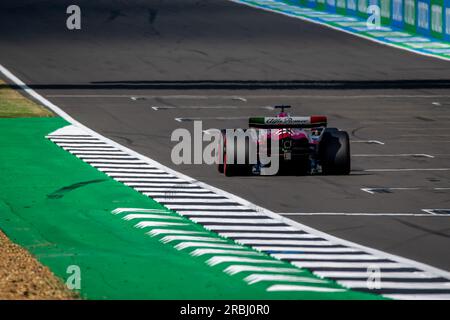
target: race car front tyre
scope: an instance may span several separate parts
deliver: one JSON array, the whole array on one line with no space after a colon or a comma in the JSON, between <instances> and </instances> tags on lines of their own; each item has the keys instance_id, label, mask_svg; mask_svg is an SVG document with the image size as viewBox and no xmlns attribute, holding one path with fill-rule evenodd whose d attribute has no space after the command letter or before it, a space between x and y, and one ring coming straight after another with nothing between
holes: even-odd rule
<instances>
[{"instance_id":1,"label":"race car front tyre","mask_svg":"<svg viewBox=\"0 0 450 320\"><path fill-rule=\"evenodd\" d=\"M319 153L322 169L322 173L328 175L346 175L350 174L351 166L349 137L347 132L338 130L334 128L327 128L325 131L320 144Z\"/></svg>"}]
</instances>

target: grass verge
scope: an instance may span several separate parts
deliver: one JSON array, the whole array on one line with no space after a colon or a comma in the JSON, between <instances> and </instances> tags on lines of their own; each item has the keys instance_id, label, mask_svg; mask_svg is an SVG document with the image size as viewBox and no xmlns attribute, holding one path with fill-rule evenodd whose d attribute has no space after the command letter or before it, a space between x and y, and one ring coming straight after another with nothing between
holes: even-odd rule
<instances>
[{"instance_id":1,"label":"grass verge","mask_svg":"<svg viewBox=\"0 0 450 320\"><path fill-rule=\"evenodd\" d=\"M26 250L10 241L0 229L0 300L44 299L75 299L76 295L65 287L62 281L58 278L46 267L39 262ZM37 117L53 117L51 112L25 97L16 90L8 87L6 83L0 80L0 118Z\"/></svg>"},{"instance_id":2,"label":"grass verge","mask_svg":"<svg viewBox=\"0 0 450 320\"><path fill-rule=\"evenodd\" d=\"M41 106L23 96L20 92L11 88L4 82L0 79L0 118L6 118L29 117L52 117L53 113Z\"/></svg>"}]
</instances>

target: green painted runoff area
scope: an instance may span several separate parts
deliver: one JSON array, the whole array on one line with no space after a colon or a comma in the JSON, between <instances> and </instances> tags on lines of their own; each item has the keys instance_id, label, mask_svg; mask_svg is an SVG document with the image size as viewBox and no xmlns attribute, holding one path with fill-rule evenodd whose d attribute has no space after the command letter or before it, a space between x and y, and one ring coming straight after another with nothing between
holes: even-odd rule
<instances>
[{"instance_id":1,"label":"green painted runoff area","mask_svg":"<svg viewBox=\"0 0 450 320\"><path fill-rule=\"evenodd\" d=\"M189 250L178 250L174 248L175 243L165 244L159 241L160 237L149 237L148 230L135 227L136 221L126 221L111 213L115 208L163 208L159 203L112 179L49 141L46 135L68 124L64 119L56 118L30 118L0 119L0 227L10 239L29 250L37 259L65 281L70 275L66 269L73 264L81 269L81 297L89 299L379 299L379 296L346 290L341 292L267 292L268 283L262 282L250 285L243 280L249 273L230 275L223 271L227 264L209 266L204 262L212 256L192 257ZM190 230L206 231L203 227L186 219ZM327 288L343 289L335 283L327 281ZM308 271L302 270L302 276L318 279ZM279 265L292 268L290 264ZM213 238L219 235L209 233Z\"/></svg>"}]
</instances>

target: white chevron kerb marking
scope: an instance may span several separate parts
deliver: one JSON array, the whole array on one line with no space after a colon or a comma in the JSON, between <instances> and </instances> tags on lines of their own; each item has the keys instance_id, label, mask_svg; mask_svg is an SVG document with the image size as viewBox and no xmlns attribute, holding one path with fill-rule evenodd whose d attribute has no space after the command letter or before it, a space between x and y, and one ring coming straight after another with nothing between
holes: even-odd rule
<instances>
[{"instance_id":1,"label":"white chevron kerb marking","mask_svg":"<svg viewBox=\"0 0 450 320\"><path fill-rule=\"evenodd\" d=\"M162 209L154 209L136 208L118 208L112 211L113 214L119 214L128 212L145 213L172 213L168 210Z\"/></svg>"},{"instance_id":2,"label":"white chevron kerb marking","mask_svg":"<svg viewBox=\"0 0 450 320\"><path fill-rule=\"evenodd\" d=\"M169 243L175 241L191 241L220 242L225 242L228 240L213 237L193 236L172 235L171 235L170 236L166 236L161 239L160 241L164 243Z\"/></svg>"},{"instance_id":3,"label":"white chevron kerb marking","mask_svg":"<svg viewBox=\"0 0 450 320\"><path fill-rule=\"evenodd\" d=\"M214 256L207 260L207 264L211 266L215 266L222 263L228 263L232 262L239 263L244 263L263 264L282 264L283 262L278 260L272 259L258 259L242 257L232 256Z\"/></svg>"},{"instance_id":4,"label":"white chevron kerb marking","mask_svg":"<svg viewBox=\"0 0 450 320\"><path fill-rule=\"evenodd\" d=\"M304 271L300 269L296 268L278 267L265 267L261 266L245 265L232 265L227 267L224 271L224 272L229 274L231 275L235 275L242 272L262 272L283 273L303 273Z\"/></svg>"},{"instance_id":5,"label":"white chevron kerb marking","mask_svg":"<svg viewBox=\"0 0 450 320\"><path fill-rule=\"evenodd\" d=\"M147 232L147 234L153 237L160 235L173 234L185 235L186 234L208 234L207 232L203 231L193 231L187 230L169 229L152 229L151 231Z\"/></svg>"},{"instance_id":6,"label":"white chevron kerb marking","mask_svg":"<svg viewBox=\"0 0 450 320\"><path fill-rule=\"evenodd\" d=\"M321 279L317 279L309 277L305 277L292 275L276 274L261 274L255 273L257 274L252 274L243 279L250 284L253 284L265 281L270 282L299 282L312 283L327 284L328 281Z\"/></svg>"},{"instance_id":7,"label":"white chevron kerb marking","mask_svg":"<svg viewBox=\"0 0 450 320\"><path fill-rule=\"evenodd\" d=\"M243 250L239 250L219 249L211 249L205 248L203 249L196 249L190 253L193 256L214 255L218 254L239 255L252 255L263 256L263 253L257 252L259 251L252 251L248 250L248 251Z\"/></svg>"}]
</instances>

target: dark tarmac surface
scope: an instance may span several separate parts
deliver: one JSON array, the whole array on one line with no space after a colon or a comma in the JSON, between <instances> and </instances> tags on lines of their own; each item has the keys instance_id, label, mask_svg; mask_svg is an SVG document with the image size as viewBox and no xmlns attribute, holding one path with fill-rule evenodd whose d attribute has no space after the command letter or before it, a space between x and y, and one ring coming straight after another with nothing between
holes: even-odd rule
<instances>
[{"instance_id":1,"label":"dark tarmac surface","mask_svg":"<svg viewBox=\"0 0 450 320\"><path fill-rule=\"evenodd\" d=\"M77 1L82 9L82 31L68 31L65 26L67 1L14 1L4 0L0 5L0 28L7 31L0 36L0 63L28 84L85 125L122 144L197 179L228 191L275 212L288 213L290 218L342 238L445 269L450 271L450 213L433 216L422 209L450 209L450 63L387 47L313 24L223 1L94 1ZM351 176L267 177L224 177L213 167L202 165L174 166L169 154L174 144L170 140L171 131L180 127L192 128L194 120L203 120L203 129L245 127L249 116L275 114L269 107L278 104L291 104L296 115L323 114L328 116L330 125L347 130L352 139L353 169ZM371 194L363 188L382 188ZM341 213L358 213L350 216Z\"/></svg>"}]
</instances>

